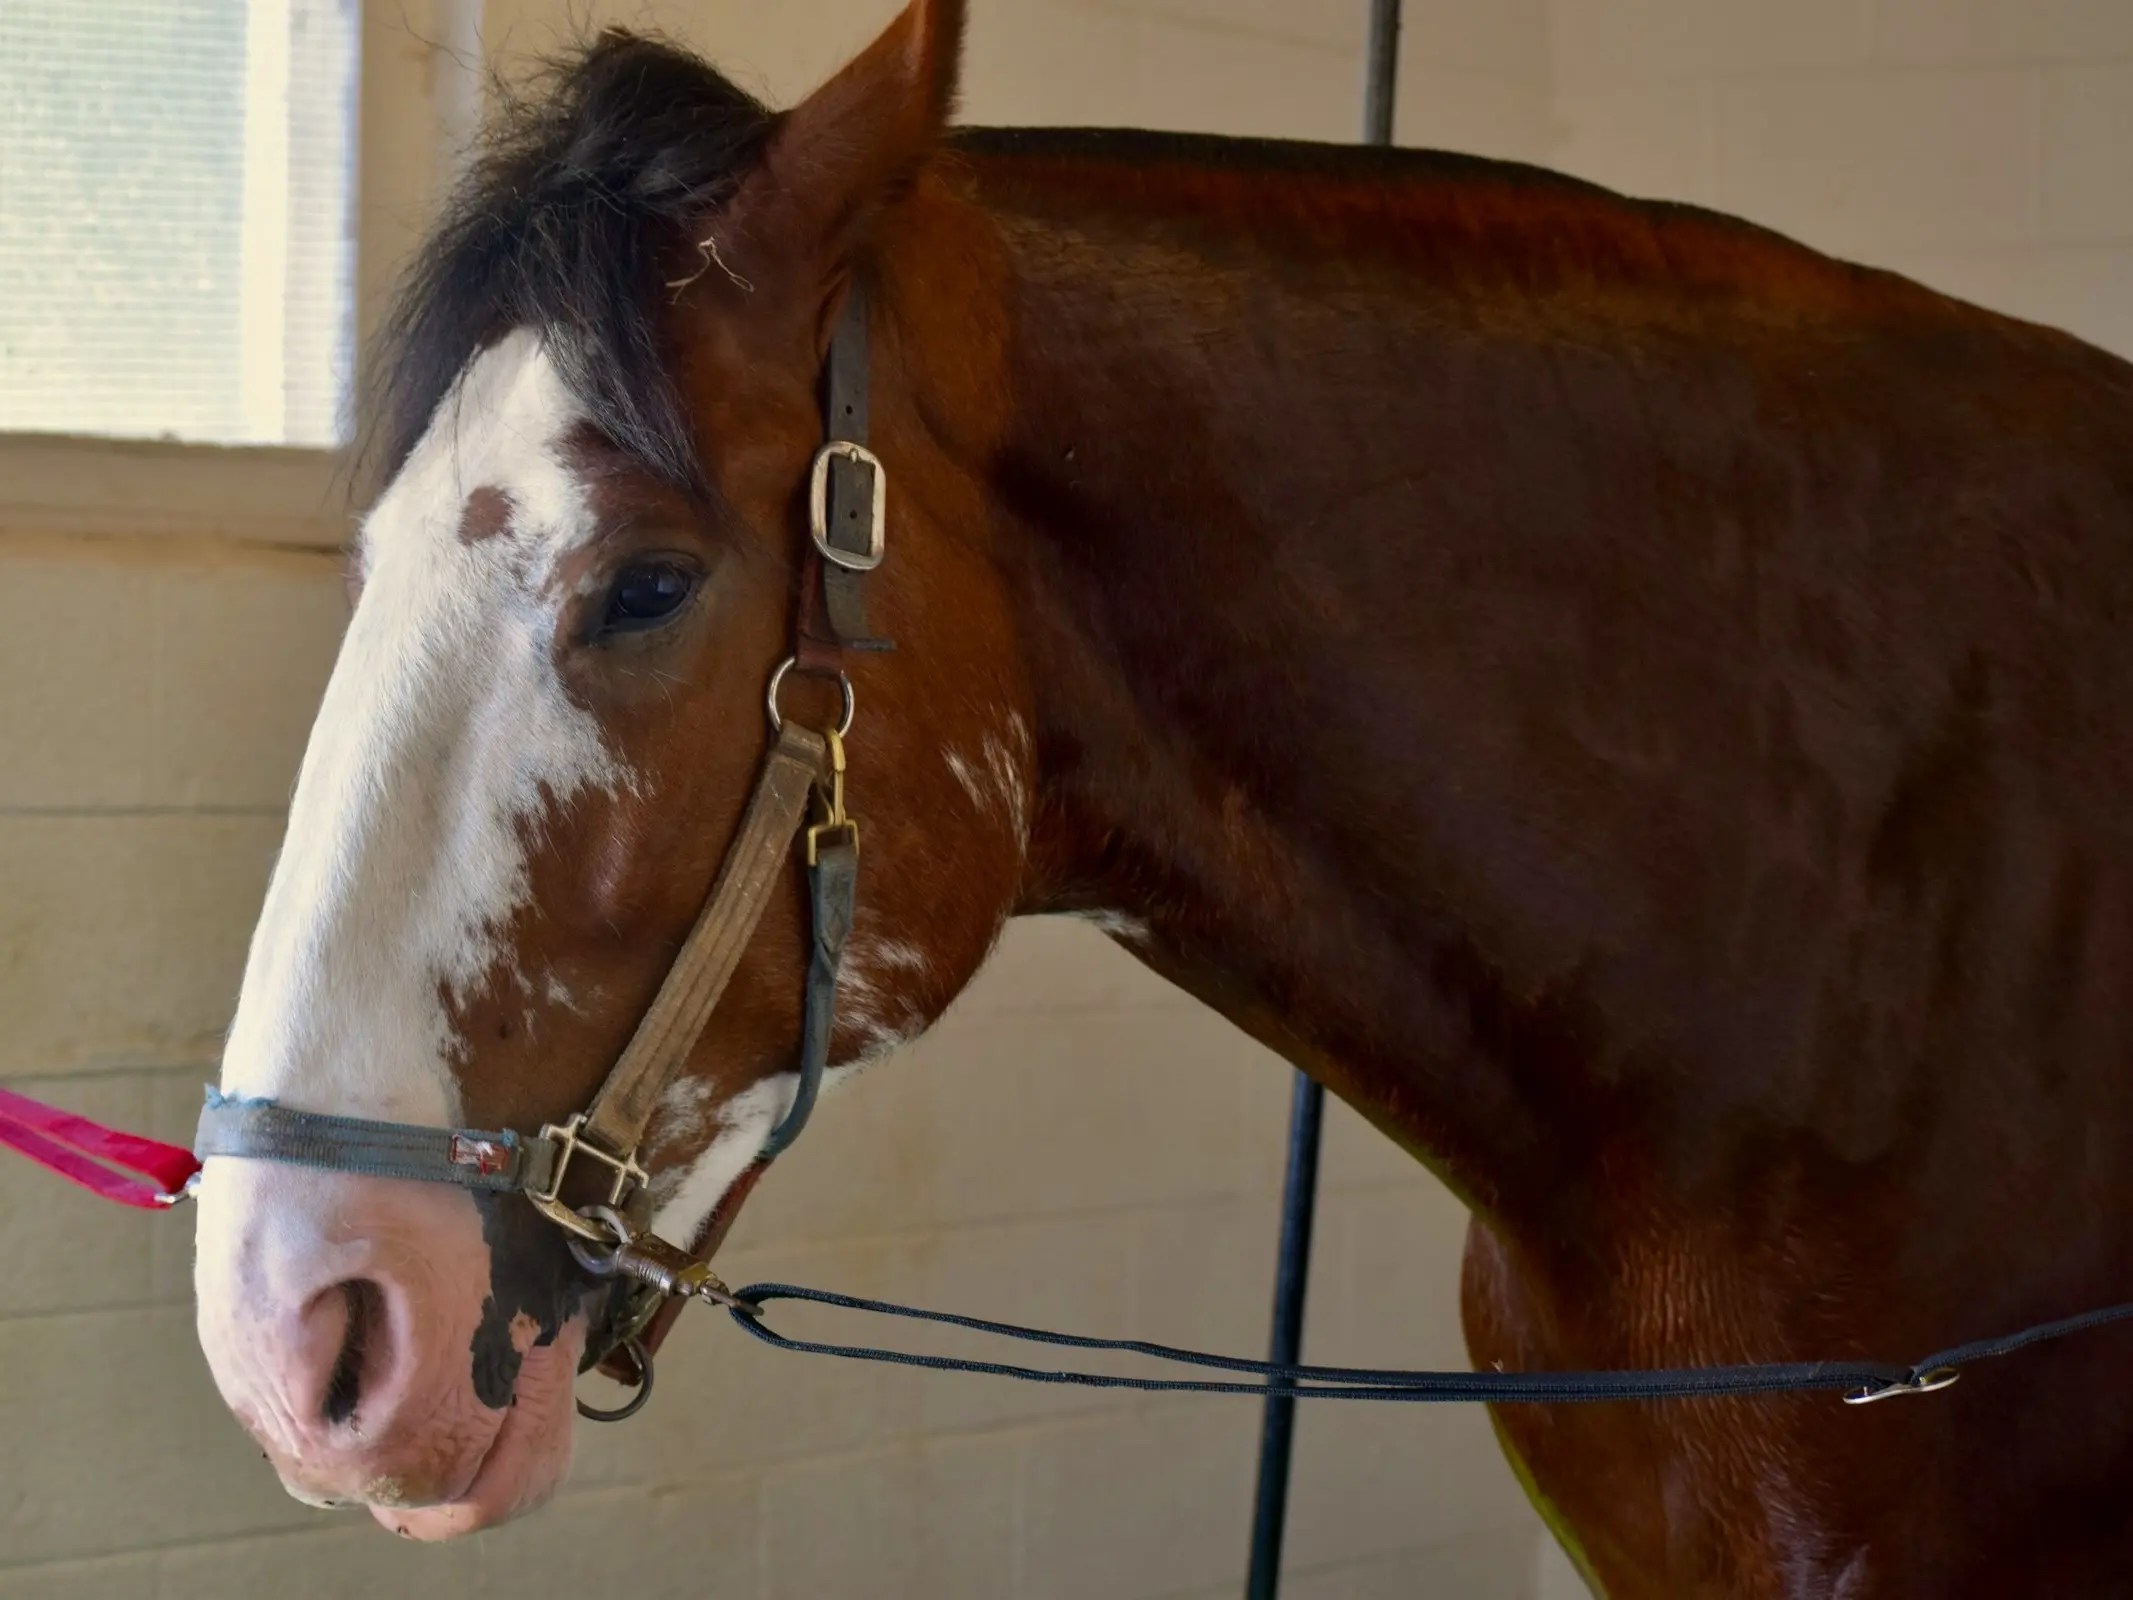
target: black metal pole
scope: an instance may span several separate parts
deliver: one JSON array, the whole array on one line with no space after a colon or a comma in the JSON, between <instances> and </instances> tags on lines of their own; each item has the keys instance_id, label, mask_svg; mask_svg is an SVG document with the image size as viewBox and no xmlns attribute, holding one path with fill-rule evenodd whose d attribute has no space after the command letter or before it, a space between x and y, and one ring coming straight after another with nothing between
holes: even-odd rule
<instances>
[{"instance_id":1,"label":"black metal pole","mask_svg":"<svg viewBox=\"0 0 2133 1600\"><path fill-rule=\"evenodd\" d=\"M1299 1072L1293 1090L1283 1217L1275 1290L1270 1360L1292 1366L1300 1360L1318 1175L1324 1096L1323 1086ZM1288 1397L1270 1397L1265 1404L1247 1592L1248 1600L1275 1600L1279 1587L1293 1441L1296 1401Z\"/></svg>"},{"instance_id":2,"label":"black metal pole","mask_svg":"<svg viewBox=\"0 0 2133 1600\"><path fill-rule=\"evenodd\" d=\"M1318 1180L1324 1101L1322 1085L1298 1072L1294 1087L1269 1359L1278 1364L1293 1365L1300 1361ZM1293 1445L1296 1401L1287 1397L1269 1397L1265 1405L1246 1600L1276 1600L1279 1588ZM1402 0L1371 0L1371 22L1365 98L1365 143L1391 146L1397 86Z\"/></svg>"},{"instance_id":3,"label":"black metal pole","mask_svg":"<svg viewBox=\"0 0 2133 1600\"><path fill-rule=\"evenodd\" d=\"M1394 143L1394 116L1397 97L1402 0L1373 0L1366 86L1364 143L1387 147Z\"/></svg>"}]
</instances>

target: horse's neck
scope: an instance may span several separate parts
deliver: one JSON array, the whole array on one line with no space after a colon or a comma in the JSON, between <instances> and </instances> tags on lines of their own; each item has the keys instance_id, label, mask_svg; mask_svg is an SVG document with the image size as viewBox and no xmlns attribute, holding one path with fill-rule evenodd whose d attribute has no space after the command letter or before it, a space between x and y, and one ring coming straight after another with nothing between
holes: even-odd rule
<instances>
[{"instance_id":1,"label":"horse's neck","mask_svg":"<svg viewBox=\"0 0 2133 1600\"><path fill-rule=\"evenodd\" d=\"M2122 378L2074 346L1714 219L1656 220L1629 203L1504 183L1436 204L1435 220L1342 200L1333 218L1256 216L1236 193L1202 206L1180 185L1106 209L1031 190L1000 223L1012 269L1014 417L988 458L1001 547L1039 700L1044 806L1035 837L1028 908L1108 911L1148 928L1140 952L1315 1074L1486 1206L1515 1212L1522 1198L1691 1210L1729 1159L1760 1139L1877 1150L1899 1134L1904 1076L1924 1070L1897 1042L1833 1078L1803 1081L1837 883L1861 870L1845 819L1873 815L1916 759L1889 731L1916 722L1887 679L1964 717L1963 632L1931 619L1992 591L1990 542L1950 546L1932 502L1866 447L1902 412L1908 448L1961 460L2013 448L1977 421L1996 377L2123 416ZM1823 587L1883 581L1829 545L1828 529L1868 526L1912 563L1905 635L1847 634ZM1933 940L1930 908L1879 927L1896 967ZM1819 622L1755 652L1739 640L1782 603ZM1799 576L1800 550L1824 551L1832 570ZM1759 396L1812 394L1780 417Z\"/></svg>"},{"instance_id":2,"label":"horse's neck","mask_svg":"<svg viewBox=\"0 0 2133 1600\"><path fill-rule=\"evenodd\" d=\"M1019 238L1018 427L995 469L1004 545L1038 695L1044 779L1027 909L1108 912L1129 948L1321 1079L1484 1205L1507 1204L1504 1174L1565 1169L1570 1157L1505 1068L1506 1053L1550 1043L1509 1034L1532 1023L1531 994L1503 995L1505 957L1568 972L1605 906L1557 881L1558 851L1510 801L1517 764L1490 750L1477 615L1449 623L1458 556L1419 538L1524 469L1515 452L1463 434L1440 400L1448 369L1466 360L1371 268L1183 260L1159 242L1038 232ZM1472 936L1479 923L1496 942L1484 955Z\"/></svg>"}]
</instances>

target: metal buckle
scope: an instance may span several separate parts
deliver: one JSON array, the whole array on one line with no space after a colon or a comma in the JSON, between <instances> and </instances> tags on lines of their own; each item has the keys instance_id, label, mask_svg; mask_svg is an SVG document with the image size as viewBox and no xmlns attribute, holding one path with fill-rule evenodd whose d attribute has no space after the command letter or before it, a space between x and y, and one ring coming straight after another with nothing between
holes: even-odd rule
<instances>
[{"instance_id":1,"label":"metal buckle","mask_svg":"<svg viewBox=\"0 0 2133 1600\"><path fill-rule=\"evenodd\" d=\"M856 572L869 572L880 566L885 555L887 476L882 461L863 445L840 440L825 444L815 458L811 475L809 501L811 534L817 550L834 565ZM873 489L868 548L860 554L837 548L830 542L828 494L832 462L840 457L871 468Z\"/></svg>"},{"instance_id":2,"label":"metal buckle","mask_svg":"<svg viewBox=\"0 0 2133 1600\"><path fill-rule=\"evenodd\" d=\"M827 796L817 793L824 806L824 820L807 828L805 833L807 862L811 868L819 864L821 840L828 835L843 834L848 837L855 857L859 850L860 838L858 822L847 815L845 803L845 783L847 760L842 730L825 730L824 736L831 756L831 782Z\"/></svg>"},{"instance_id":3,"label":"metal buckle","mask_svg":"<svg viewBox=\"0 0 2133 1600\"><path fill-rule=\"evenodd\" d=\"M581 1152L613 1173L606 1205L619 1210L634 1189L648 1183L648 1173L634 1160L634 1152L618 1156L601 1148L584 1134L586 1115L580 1112L562 1126L544 1125L539 1136L556 1146L557 1154L546 1190L526 1190L527 1199L546 1216L580 1237L601 1242L612 1242L608 1230L561 1202L561 1191L573 1158Z\"/></svg>"},{"instance_id":4,"label":"metal buckle","mask_svg":"<svg viewBox=\"0 0 2133 1600\"><path fill-rule=\"evenodd\" d=\"M1866 1405L1899 1395L1932 1393L1952 1386L1961 1376L1960 1371L1951 1367L1942 1367L1922 1372L1877 1388L1863 1387L1846 1393L1843 1398L1847 1405Z\"/></svg>"},{"instance_id":5,"label":"metal buckle","mask_svg":"<svg viewBox=\"0 0 2133 1600\"><path fill-rule=\"evenodd\" d=\"M808 865L812 867L819 865L821 842L826 835L841 834L849 839L854 856L858 855L860 847L860 829L856 820L846 818L843 822L821 824L809 827L806 834L806 853Z\"/></svg>"}]
</instances>

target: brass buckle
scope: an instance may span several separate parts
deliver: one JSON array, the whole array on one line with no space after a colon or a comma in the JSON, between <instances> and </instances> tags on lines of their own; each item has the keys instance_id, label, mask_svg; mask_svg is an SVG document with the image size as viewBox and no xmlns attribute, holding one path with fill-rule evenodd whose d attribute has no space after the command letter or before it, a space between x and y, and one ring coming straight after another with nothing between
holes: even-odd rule
<instances>
[{"instance_id":1,"label":"brass buckle","mask_svg":"<svg viewBox=\"0 0 2133 1600\"><path fill-rule=\"evenodd\" d=\"M539 1136L555 1145L558 1151L546 1190L526 1190L528 1200L546 1216L580 1238L611 1243L609 1230L563 1203L560 1195L573 1158L581 1153L614 1173L605 1206L620 1210L633 1190L648 1183L648 1173L634 1160L634 1152L618 1156L608 1152L585 1135L586 1114L580 1112L562 1126L544 1125Z\"/></svg>"},{"instance_id":2,"label":"brass buckle","mask_svg":"<svg viewBox=\"0 0 2133 1600\"><path fill-rule=\"evenodd\" d=\"M810 481L809 501L811 537L819 552L835 565L856 572L870 572L881 565L885 554L887 476L881 460L865 447L849 441L837 440L824 445L815 458ZM839 456L871 469L873 490L867 550L856 553L836 548L830 541L828 523L828 490L832 463Z\"/></svg>"},{"instance_id":3,"label":"brass buckle","mask_svg":"<svg viewBox=\"0 0 2133 1600\"><path fill-rule=\"evenodd\" d=\"M807 861L810 868L819 865L821 841L827 835L842 834L848 838L854 855L858 855L860 847L860 829L856 820L847 819L840 823L815 825L807 830Z\"/></svg>"},{"instance_id":4,"label":"brass buckle","mask_svg":"<svg viewBox=\"0 0 2133 1600\"><path fill-rule=\"evenodd\" d=\"M806 854L809 867L818 866L821 842L828 835L841 833L847 836L856 857L860 845L859 823L847 815L844 791L847 760L842 730L824 730L831 760L830 786L827 795L818 795L824 806L824 819L806 829Z\"/></svg>"}]
</instances>

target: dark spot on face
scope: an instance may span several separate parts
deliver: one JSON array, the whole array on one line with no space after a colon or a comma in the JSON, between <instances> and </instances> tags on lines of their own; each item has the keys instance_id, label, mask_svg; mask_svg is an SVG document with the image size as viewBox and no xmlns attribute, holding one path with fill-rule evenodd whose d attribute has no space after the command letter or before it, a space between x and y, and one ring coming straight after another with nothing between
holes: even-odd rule
<instances>
[{"instance_id":1,"label":"dark spot on face","mask_svg":"<svg viewBox=\"0 0 2133 1600\"><path fill-rule=\"evenodd\" d=\"M459 530L459 538L464 544L475 545L511 531L514 504L510 495L499 487L483 486L474 490L465 505Z\"/></svg>"},{"instance_id":2,"label":"dark spot on face","mask_svg":"<svg viewBox=\"0 0 2133 1600\"><path fill-rule=\"evenodd\" d=\"M548 1347L594 1285L571 1258L560 1229L533 1209L520 1195L476 1195L491 1261L491 1289L471 1345L473 1387L481 1404L495 1411L510 1407L523 1357L513 1341L513 1325L522 1314L537 1326L536 1347Z\"/></svg>"}]
</instances>

